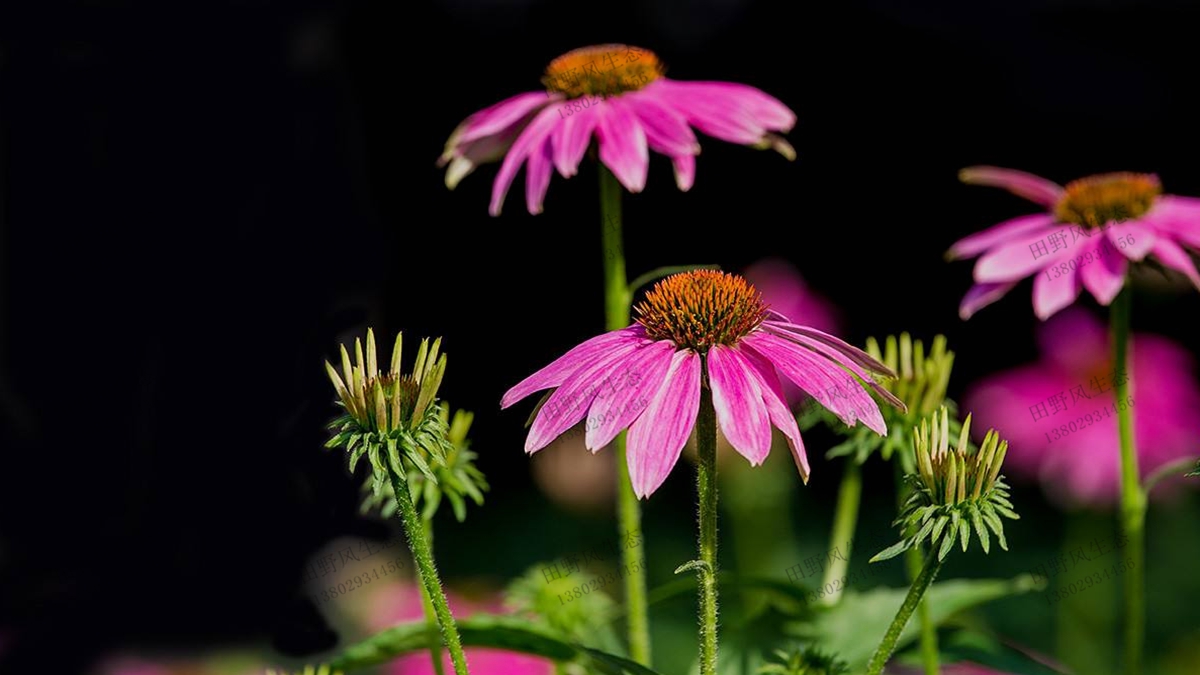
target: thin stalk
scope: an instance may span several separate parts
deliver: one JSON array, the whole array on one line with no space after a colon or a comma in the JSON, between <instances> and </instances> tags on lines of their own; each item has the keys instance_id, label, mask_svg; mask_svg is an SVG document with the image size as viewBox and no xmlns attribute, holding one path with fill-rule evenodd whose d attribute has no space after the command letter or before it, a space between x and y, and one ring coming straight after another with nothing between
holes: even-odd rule
<instances>
[{"instance_id":1,"label":"thin stalk","mask_svg":"<svg viewBox=\"0 0 1200 675\"><path fill-rule=\"evenodd\" d=\"M933 581L942 565L938 558L936 549L932 547L916 579L911 586L898 612L868 664L867 675L880 675L887 661L891 656L902 633L911 616L920 604L923 596Z\"/></svg>"},{"instance_id":2,"label":"thin stalk","mask_svg":"<svg viewBox=\"0 0 1200 675\"><path fill-rule=\"evenodd\" d=\"M921 600L917 610L919 626L919 641L923 672L927 675L940 675L940 661L936 627L932 620L928 603ZM906 575L910 583L914 583L922 569L923 559L920 547L915 547L905 552ZM898 457L895 462L896 474L897 504L902 504L907 500L909 491L903 480L903 471Z\"/></svg>"},{"instance_id":3,"label":"thin stalk","mask_svg":"<svg viewBox=\"0 0 1200 675\"><path fill-rule=\"evenodd\" d=\"M1111 310L1111 334L1113 346L1113 366L1120 376L1115 378L1114 389L1117 411L1120 448L1121 481L1120 504L1121 527L1126 537L1126 546L1132 561L1132 568L1124 573L1123 590L1125 623L1124 628L1124 671L1126 675L1137 675L1141 674L1145 626L1145 532L1146 498L1140 482L1138 464L1134 438L1132 405L1127 404L1134 375L1128 355L1130 339L1131 292L1127 285L1113 302Z\"/></svg>"},{"instance_id":4,"label":"thin stalk","mask_svg":"<svg viewBox=\"0 0 1200 675\"><path fill-rule=\"evenodd\" d=\"M820 587L826 589L831 587L835 590L825 596L824 603L832 606L838 603L847 575L852 544L856 528L862 490L862 479L860 466L852 457L846 461L839 489L834 521L829 544L830 563L827 567Z\"/></svg>"},{"instance_id":5,"label":"thin stalk","mask_svg":"<svg viewBox=\"0 0 1200 675\"><path fill-rule=\"evenodd\" d=\"M432 600L423 583L420 587L423 608L427 623L430 628L430 651L434 670L437 675L444 675L444 666L442 658L442 652L441 641L437 634L438 619ZM433 542L433 535L432 520L423 518L423 533L432 548Z\"/></svg>"},{"instance_id":6,"label":"thin stalk","mask_svg":"<svg viewBox=\"0 0 1200 675\"><path fill-rule=\"evenodd\" d=\"M431 545L424 535L422 521L411 498L406 478L389 467L389 474L407 539L418 570L418 576L422 586L432 602L443 641L448 649L456 675L468 675L468 669L459 634L435 566Z\"/></svg>"},{"instance_id":7,"label":"thin stalk","mask_svg":"<svg viewBox=\"0 0 1200 675\"><path fill-rule=\"evenodd\" d=\"M621 209L621 187L612 172L600 165L600 207L602 223L602 243L604 262L605 313L607 330L617 330L627 327L630 321L630 296L623 252ZM651 647L649 631L645 554L643 545L621 547L622 562L625 575L625 598L627 610L627 625L630 655L634 661L647 666L651 665ZM614 458L617 463L617 510L621 541L643 542L640 506L628 473L625 454L625 433L621 432L613 442Z\"/></svg>"},{"instance_id":8,"label":"thin stalk","mask_svg":"<svg viewBox=\"0 0 1200 675\"><path fill-rule=\"evenodd\" d=\"M698 518L699 586L700 622L699 632L700 644L700 675L716 675L718 642L717 627L718 598L717 577L717 478L716 450L717 446L715 414L710 390L702 387L700 405L696 426L698 461L697 487L699 502Z\"/></svg>"}]
</instances>

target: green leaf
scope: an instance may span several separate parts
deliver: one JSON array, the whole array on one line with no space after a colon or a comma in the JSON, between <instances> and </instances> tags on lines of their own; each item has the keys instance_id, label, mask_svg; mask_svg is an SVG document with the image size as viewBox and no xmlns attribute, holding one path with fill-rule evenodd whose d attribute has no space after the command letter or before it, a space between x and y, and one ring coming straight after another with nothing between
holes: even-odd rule
<instances>
[{"instance_id":1,"label":"green leaf","mask_svg":"<svg viewBox=\"0 0 1200 675\"><path fill-rule=\"evenodd\" d=\"M938 560L943 561L949 552L955 542L955 537L954 526L951 526L951 530L946 533L942 540L938 555Z\"/></svg>"},{"instance_id":2,"label":"green leaf","mask_svg":"<svg viewBox=\"0 0 1200 675\"><path fill-rule=\"evenodd\" d=\"M566 641L552 631L526 620L510 616L497 616L484 614L457 621L463 645L467 647L488 647L533 655L561 662L579 659L589 666L606 675L659 675L654 671L619 656ZM429 624L423 620L397 625L346 648L329 662L332 668L348 672L385 663L403 654L428 650L431 636Z\"/></svg>"},{"instance_id":3,"label":"green leaf","mask_svg":"<svg viewBox=\"0 0 1200 675\"><path fill-rule=\"evenodd\" d=\"M1030 655L1004 643L996 637L968 629L952 631L938 641L941 654L941 663L955 663L967 661L1011 675L1066 675L1066 671L1056 669L1037 660Z\"/></svg>"},{"instance_id":4,"label":"green leaf","mask_svg":"<svg viewBox=\"0 0 1200 675\"><path fill-rule=\"evenodd\" d=\"M877 588L867 592L845 591L839 604L826 611L815 613L813 620L791 623L788 630L796 637L815 642L848 662L851 672L862 672L879 641L885 633L908 592L908 588ZM925 596L933 625L941 625L960 612L997 599L1041 589L1046 584L1031 575L1022 575L1009 580L993 579L954 580L932 584ZM896 646L901 649L915 640L919 632L918 621L909 621Z\"/></svg>"},{"instance_id":5,"label":"green leaf","mask_svg":"<svg viewBox=\"0 0 1200 675\"><path fill-rule=\"evenodd\" d=\"M989 553L990 543L990 537L987 530L983 524L980 512L976 504L972 502L969 506L969 512L972 524L980 540L980 542L985 554Z\"/></svg>"},{"instance_id":6,"label":"green leaf","mask_svg":"<svg viewBox=\"0 0 1200 675\"><path fill-rule=\"evenodd\" d=\"M960 520L958 529L961 542L961 547L963 552L967 552L970 535L970 526L966 519Z\"/></svg>"},{"instance_id":7,"label":"green leaf","mask_svg":"<svg viewBox=\"0 0 1200 675\"><path fill-rule=\"evenodd\" d=\"M905 539L883 550L870 559L869 563L879 562L893 558L911 548L910 540Z\"/></svg>"}]
</instances>

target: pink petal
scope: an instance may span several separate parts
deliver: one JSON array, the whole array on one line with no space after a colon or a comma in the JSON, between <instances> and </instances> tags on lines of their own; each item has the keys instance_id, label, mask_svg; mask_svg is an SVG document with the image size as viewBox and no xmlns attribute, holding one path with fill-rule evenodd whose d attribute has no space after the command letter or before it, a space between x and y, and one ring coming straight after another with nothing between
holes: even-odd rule
<instances>
[{"instance_id":1,"label":"pink petal","mask_svg":"<svg viewBox=\"0 0 1200 675\"><path fill-rule=\"evenodd\" d=\"M1054 207L1063 195L1063 188L1051 181L1026 172L990 166L973 166L960 170L959 175L960 180L965 183L1003 188L1017 195L1046 207Z\"/></svg>"},{"instance_id":2,"label":"pink petal","mask_svg":"<svg viewBox=\"0 0 1200 675\"><path fill-rule=\"evenodd\" d=\"M618 378L624 373L624 365L639 345L635 342L623 342L612 347L592 363L578 369L560 386L551 395L536 415L525 444L525 451L531 454L543 448L585 416L594 400L604 387L606 382L611 382L614 376Z\"/></svg>"},{"instance_id":3,"label":"pink petal","mask_svg":"<svg viewBox=\"0 0 1200 675\"><path fill-rule=\"evenodd\" d=\"M609 386L607 391L602 389L589 409L586 425L585 446L594 452L604 447L645 410L651 396L657 392L665 379L676 346L667 341L656 341L642 347L627 359L624 371Z\"/></svg>"},{"instance_id":4,"label":"pink petal","mask_svg":"<svg viewBox=\"0 0 1200 675\"><path fill-rule=\"evenodd\" d=\"M573 373L580 368L591 364L614 348L624 343L637 344L645 339L644 329L638 323L626 328L608 332L594 337L576 346L554 361L526 378L506 392L502 398L501 406L504 410L535 392L559 386Z\"/></svg>"},{"instance_id":5,"label":"pink petal","mask_svg":"<svg viewBox=\"0 0 1200 675\"><path fill-rule=\"evenodd\" d=\"M541 110L519 136L506 156L494 181L489 213L494 217L500 214L507 192L521 165L530 153L541 146L540 145L562 120L559 113L560 104L553 104Z\"/></svg>"},{"instance_id":6,"label":"pink petal","mask_svg":"<svg viewBox=\"0 0 1200 675\"><path fill-rule=\"evenodd\" d=\"M649 154L645 132L637 118L619 98L611 98L599 105L596 112L598 123L596 130L601 161L611 170L621 184L632 193L638 193L644 188L649 164Z\"/></svg>"},{"instance_id":7,"label":"pink petal","mask_svg":"<svg viewBox=\"0 0 1200 675\"><path fill-rule=\"evenodd\" d=\"M690 154L677 156L672 158L677 186L680 191L687 192L694 185L695 171L695 156Z\"/></svg>"},{"instance_id":8,"label":"pink petal","mask_svg":"<svg viewBox=\"0 0 1200 675\"><path fill-rule=\"evenodd\" d=\"M1014 238L1009 242L996 247L978 259L974 269L974 280L980 283L1017 281L1039 270L1062 261L1071 256L1073 252L1069 246L1050 251L1046 241L1047 235L1042 232L1033 232Z\"/></svg>"},{"instance_id":9,"label":"pink petal","mask_svg":"<svg viewBox=\"0 0 1200 675\"><path fill-rule=\"evenodd\" d=\"M536 215L541 213L543 209L543 201L548 188L553 170L551 147L551 135L547 135L538 147L530 152L526 170L526 195L527 209L531 215Z\"/></svg>"},{"instance_id":10,"label":"pink petal","mask_svg":"<svg viewBox=\"0 0 1200 675\"><path fill-rule=\"evenodd\" d=\"M1054 230L1055 217L1047 214L1032 214L1011 219L964 238L955 243L948 252L948 257L955 259L972 257L1012 238L1045 229L1043 236Z\"/></svg>"},{"instance_id":11,"label":"pink petal","mask_svg":"<svg viewBox=\"0 0 1200 675\"><path fill-rule=\"evenodd\" d=\"M772 328L785 331L793 335L802 336L827 345L836 350L852 362L869 371L893 377L897 376L888 367L861 349L831 334L810 326L791 323L786 321L769 320L763 323Z\"/></svg>"},{"instance_id":12,"label":"pink petal","mask_svg":"<svg viewBox=\"0 0 1200 675\"><path fill-rule=\"evenodd\" d=\"M675 103L674 107L691 120L690 110L700 115L714 115L731 120L742 120L736 124L748 124L769 131L789 131L795 126L796 114L777 99L757 88L739 83L712 81L684 81L662 78L654 83L654 88L646 87L654 94Z\"/></svg>"},{"instance_id":13,"label":"pink petal","mask_svg":"<svg viewBox=\"0 0 1200 675\"><path fill-rule=\"evenodd\" d=\"M518 94L473 114L462 123L450 140L464 143L504 132L521 122L539 108L561 99L559 95L549 95L544 91Z\"/></svg>"},{"instance_id":14,"label":"pink petal","mask_svg":"<svg viewBox=\"0 0 1200 675\"><path fill-rule=\"evenodd\" d=\"M848 426L854 426L860 418L866 426L881 435L887 435L887 429L877 405L855 378L817 354L792 342L766 332L755 332L742 339L742 343L762 355L776 368L803 390L836 415Z\"/></svg>"},{"instance_id":15,"label":"pink petal","mask_svg":"<svg viewBox=\"0 0 1200 675\"><path fill-rule=\"evenodd\" d=\"M627 440L627 464L635 494L640 498L648 497L661 485L677 462L684 446L694 427L699 408L701 380L701 358L689 349L674 353L663 383L654 395L644 413L636 419L630 428Z\"/></svg>"},{"instance_id":16,"label":"pink petal","mask_svg":"<svg viewBox=\"0 0 1200 675\"><path fill-rule=\"evenodd\" d=\"M859 366L845 351L837 349L823 342L793 331L784 328L782 323L769 321L764 323L764 327L769 331L785 340L789 340L825 356L836 365L849 370L857 376L869 387L894 406L903 409L905 406L903 402L876 381L867 370ZM886 370L881 363L876 363L880 368ZM803 329L804 327L794 325L790 327Z\"/></svg>"},{"instance_id":17,"label":"pink petal","mask_svg":"<svg viewBox=\"0 0 1200 675\"><path fill-rule=\"evenodd\" d=\"M709 350L707 358L708 373L718 425L731 445L754 466L761 464L769 454L771 443L771 429L769 415L763 400L763 395L752 373L753 367L738 350L718 343Z\"/></svg>"},{"instance_id":18,"label":"pink petal","mask_svg":"<svg viewBox=\"0 0 1200 675\"><path fill-rule=\"evenodd\" d=\"M1157 200L1154 207L1142 220L1154 222L1159 231L1178 239L1194 248L1200 249L1200 199L1170 195L1164 195Z\"/></svg>"},{"instance_id":19,"label":"pink petal","mask_svg":"<svg viewBox=\"0 0 1200 675\"><path fill-rule=\"evenodd\" d=\"M1126 258L1118 252L1115 246L1102 238L1101 241L1089 248L1090 257L1085 253L1084 263L1079 273L1083 285L1096 299L1101 304L1107 306L1113 301L1125 283L1125 275L1128 264Z\"/></svg>"},{"instance_id":20,"label":"pink petal","mask_svg":"<svg viewBox=\"0 0 1200 675\"><path fill-rule=\"evenodd\" d=\"M725 141L745 145L755 145L764 138L768 130L767 126L742 105L737 105L737 100L718 95L707 87L695 86L699 83L682 82L661 78L642 90L644 96L653 96L674 110L703 133Z\"/></svg>"},{"instance_id":21,"label":"pink petal","mask_svg":"<svg viewBox=\"0 0 1200 675\"><path fill-rule=\"evenodd\" d=\"M771 423L781 430L787 440L793 457L803 481L807 484L810 474L810 468L805 449L795 418L788 407L782 386L773 366L754 351L747 350L743 353L752 366L751 373L755 378L763 397Z\"/></svg>"},{"instance_id":22,"label":"pink petal","mask_svg":"<svg viewBox=\"0 0 1200 675\"><path fill-rule=\"evenodd\" d=\"M1053 270L1044 270L1035 276L1033 286L1033 305L1036 316L1041 320L1045 320L1060 310L1074 302L1081 290L1079 271L1072 265L1058 277L1054 277Z\"/></svg>"},{"instance_id":23,"label":"pink petal","mask_svg":"<svg viewBox=\"0 0 1200 675\"><path fill-rule=\"evenodd\" d=\"M1106 228L1107 238L1124 256L1136 261L1141 261L1152 249L1157 238L1153 229L1134 221L1111 225Z\"/></svg>"},{"instance_id":24,"label":"pink petal","mask_svg":"<svg viewBox=\"0 0 1200 675\"><path fill-rule=\"evenodd\" d=\"M553 149L554 163L561 176L568 178L575 175L587 149L598 120L597 111L599 105L572 113L565 117L562 124L556 128L553 137Z\"/></svg>"},{"instance_id":25,"label":"pink petal","mask_svg":"<svg viewBox=\"0 0 1200 675\"><path fill-rule=\"evenodd\" d=\"M645 131L649 147L657 152L670 156L699 154L700 147L695 135L688 125L685 118L653 97L632 94L622 98L622 102L635 114Z\"/></svg>"},{"instance_id":26,"label":"pink petal","mask_svg":"<svg viewBox=\"0 0 1200 675\"><path fill-rule=\"evenodd\" d=\"M959 315L962 320L967 320L975 313L984 307L991 304L1003 296L1016 285L1016 282L1003 282L999 283L981 283L973 284L964 297L960 304Z\"/></svg>"},{"instance_id":27,"label":"pink petal","mask_svg":"<svg viewBox=\"0 0 1200 675\"><path fill-rule=\"evenodd\" d=\"M1156 241L1152 252L1159 261L1167 267L1183 273L1200 290L1200 276L1191 258L1185 250L1173 241L1160 236Z\"/></svg>"}]
</instances>

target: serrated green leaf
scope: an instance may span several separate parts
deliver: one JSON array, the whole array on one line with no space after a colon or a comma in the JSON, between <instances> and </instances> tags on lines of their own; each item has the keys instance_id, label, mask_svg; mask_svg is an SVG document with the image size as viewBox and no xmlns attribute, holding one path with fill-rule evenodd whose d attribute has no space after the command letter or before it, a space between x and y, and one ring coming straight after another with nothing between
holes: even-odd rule
<instances>
[{"instance_id":1,"label":"serrated green leaf","mask_svg":"<svg viewBox=\"0 0 1200 675\"><path fill-rule=\"evenodd\" d=\"M950 519L949 516L943 514L939 516L933 528L930 540L932 545L937 543L945 527L948 523Z\"/></svg>"},{"instance_id":2,"label":"serrated green leaf","mask_svg":"<svg viewBox=\"0 0 1200 675\"><path fill-rule=\"evenodd\" d=\"M983 524L980 512L977 506L972 502L968 509L972 524L978 537L985 554L989 553L990 545L990 537L987 529Z\"/></svg>"},{"instance_id":3,"label":"serrated green leaf","mask_svg":"<svg viewBox=\"0 0 1200 675\"><path fill-rule=\"evenodd\" d=\"M912 547L910 540L905 539L879 552L869 560L869 564L894 558Z\"/></svg>"},{"instance_id":4,"label":"serrated green leaf","mask_svg":"<svg viewBox=\"0 0 1200 675\"><path fill-rule=\"evenodd\" d=\"M968 545L970 537L970 525L966 519L961 519L959 523L959 536L961 543L961 548L964 553L968 550Z\"/></svg>"},{"instance_id":5,"label":"serrated green leaf","mask_svg":"<svg viewBox=\"0 0 1200 675\"><path fill-rule=\"evenodd\" d=\"M953 525L951 528L942 539L938 555L938 560L943 561L952 547L956 540Z\"/></svg>"}]
</instances>

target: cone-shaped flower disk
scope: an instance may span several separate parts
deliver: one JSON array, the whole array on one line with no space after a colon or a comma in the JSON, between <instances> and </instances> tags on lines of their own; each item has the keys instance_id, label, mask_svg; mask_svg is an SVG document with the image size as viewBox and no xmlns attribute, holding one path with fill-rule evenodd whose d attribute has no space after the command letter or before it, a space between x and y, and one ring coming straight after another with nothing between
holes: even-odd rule
<instances>
[{"instance_id":1,"label":"cone-shaped flower disk","mask_svg":"<svg viewBox=\"0 0 1200 675\"><path fill-rule=\"evenodd\" d=\"M566 179L574 175L594 135L600 159L629 192L641 192L647 179L650 149L672 158L679 190L690 190L695 174L695 157L701 149L692 128L724 141L763 148L773 148L792 160L794 149L775 132L788 132L796 122L795 114L781 102L754 87L729 82L681 81L663 77L663 66L651 51L615 43L576 49L551 61L542 80L548 90L519 94L471 115L453 131L438 164L447 167L445 182L451 190L480 164L504 159L493 186L490 213L497 216L520 166L526 166L526 201L530 214L539 214L554 169Z\"/></svg>"},{"instance_id":2,"label":"cone-shaped flower disk","mask_svg":"<svg viewBox=\"0 0 1200 675\"><path fill-rule=\"evenodd\" d=\"M1142 261L1150 254L1161 264L1182 273L1199 289L1200 276L1184 247L1200 250L1200 199L1161 194L1163 189L1157 175L1122 172L1090 176L1062 185L1019 171L989 167L971 167L960 172L960 179L968 183L1001 187L1045 207L1047 212L1014 218L956 242L947 253L953 259L980 256L974 269L974 284L962 301L959 314L965 319L1001 297L1025 277L1033 276L1033 304L1036 315L1043 320L1074 302L1084 287L1103 305L1109 305L1124 285L1129 261Z\"/></svg>"},{"instance_id":3,"label":"cone-shaped flower disk","mask_svg":"<svg viewBox=\"0 0 1200 675\"><path fill-rule=\"evenodd\" d=\"M554 388L536 413L525 447L527 453L537 452L586 416L585 444L593 453L607 444L623 429L628 428L627 459L634 488L639 497L647 497L659 487L676 463L696 422L702 386L710 387L718 424L733 448L757 467L770 451L772 424L785 434L801 476L807 481L810 469L796 421L785 402L777 370L851 426L860 421L880 435L888 432L877 405L864 388L870 387L894 405L903 405L872 378L872 373L894 376L885 366L858 349L829 334L782 320L770 311L755 288L739 276L704 269L675 275L660 281L636 308L636 324L587 340L509 390L502 399L504 409L537 391Z\"/></svg>"}]
</instances>

